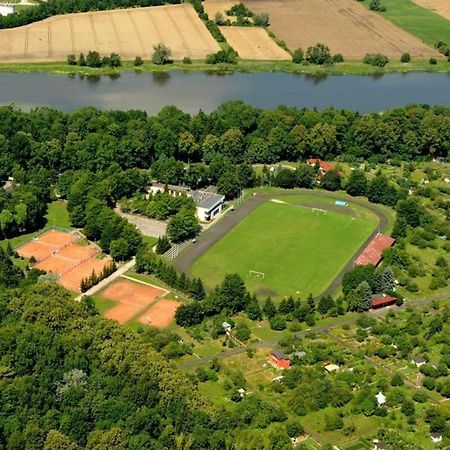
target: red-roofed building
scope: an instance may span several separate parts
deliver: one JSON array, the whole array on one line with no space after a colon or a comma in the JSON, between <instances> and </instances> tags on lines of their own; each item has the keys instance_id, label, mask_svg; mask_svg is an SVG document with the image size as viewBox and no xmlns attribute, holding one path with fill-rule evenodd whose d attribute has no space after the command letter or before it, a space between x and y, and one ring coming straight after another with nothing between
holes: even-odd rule
<instances>
[{"instance_id":1,"label":"red-roofed building","mask_svg":"<svg viewBox=\"0 0 450 450\"><path fill-rule=\"evenodd\" d=\"M392 296L389 296L385 294L380 294L382 295L376 295L372 296L372 298L371 305L372 309L376 309L384 307L395 304L397 300L397 298Z\"/></svg>"},{"instance_id":2,"label":"red-roofed building","mask_svg":"<svg viewBox=\"0 0 450 450\"><path fill-rule=\"evenodd\" d=\"M377 266L380 262L382 258L382 252L386 249L390 247L395 243L395 239L389 236L383 235L379 232L358 257L355 262L356 265L366 265L371 264Z\"/></svg>"},{"instance_id":3,"label":"red-roofed building","mask_svg":"<svg viewBox=\"0 0 450 450\"><path fill-rule=\"evenodd\" d=\"M328 172L333 171L334 169L329 163L313 158L309 158L307 161L308 164L312 166L319 164L320 170L321 171L323 175L324 174Z\"/></svg>"},{"instance_id":4,"label":"red-roofed building","mask_svg":"<svg viewBox=\"0 0 450 450\"><path fill-rule=\"evenodd\" d=\"M269 355L269 357L268 362L274 367L280 369L286 369L290 368L290 360L289 356L278 350L273 350Z\"/></svg>"}]
</instances>

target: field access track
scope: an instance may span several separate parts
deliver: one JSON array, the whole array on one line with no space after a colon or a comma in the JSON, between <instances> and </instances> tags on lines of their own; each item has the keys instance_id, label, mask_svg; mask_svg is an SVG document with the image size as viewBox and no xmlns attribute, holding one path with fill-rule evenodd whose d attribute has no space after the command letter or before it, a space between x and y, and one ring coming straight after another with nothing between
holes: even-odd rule
<instances>
[{"instance_id":1,"label":"field access track","mask_svg":"<svg viewBox=\"0 0 450 450\"><path fill-rule=\"evenodd\" d=\"M97 51L102 55L108 55L113 52L120 54L124 59L133 59L137 56L150 59L153 50L153 46L162 42L171 49L173 59L179 60L186 56L196 59L203 59L208 54L217 52L220 48L190 4L175 5L71 14L56 16L23 27L0 30L0 61L64 61L70 53L77 55L81 52Z\"/></svg>"},{"instance_id":2,"label":"field access track","mask_svg":"<svg viewBox=\"0 0 450 450\"><path fill-rule=\"evenodd\" d=\"M257 194L251 197L241 206L234 211L229 213L202 235L194 245L180 255L173 263L174 267L178 270L189 274L190 268L194 262L227 234L261 204L273 197L281 198L285 195L305 196L310 197L317 196L319 200L324 197L336 200L342 200L342 198L325 192L316 193L309 191L297 191L295 192L280 192L268 194ZM355 254L354 256L342 269L326 290L319 295L319 297L330 295L336 291L340 285L344 274L353 267L353 261L360 254L379 231L382 232L386 229L389 223L388 217L377 207L361 200L356 198L348 199L348 202L361 206L370 211L377 216L379 223L377 227Z\"/></svg>"},{"instance_id":3,"label":"field access track","mask_svg":"<svg viewBox=\"0 0 450 450\"><path fill-rule=\"evenodd\" d=\"M330 47L332 53L340 53L347 59L360 60L368 53L381 53L393 58L399 59L404 52L409 52L412 57L425 58L439 55L436 51L426 45L419 39L399 28L378 14L369 11L355 0L244 0L245 5L256 13L267 12L270 18L270 28L278 38L284 40L291 50L301 47L305 50L310 46L322 43Z\"/></svg>"},{"instance_id":4,"label":"field access track","mask_svg":"<svg viewBox=\"0 0 450 450\"><path fill-rule=\"evenodd\" d=\"M413 2L422 7L426 8L447 19L450 20L450 2L447 0L413 0Z\"/></svg>"}]
</instances>

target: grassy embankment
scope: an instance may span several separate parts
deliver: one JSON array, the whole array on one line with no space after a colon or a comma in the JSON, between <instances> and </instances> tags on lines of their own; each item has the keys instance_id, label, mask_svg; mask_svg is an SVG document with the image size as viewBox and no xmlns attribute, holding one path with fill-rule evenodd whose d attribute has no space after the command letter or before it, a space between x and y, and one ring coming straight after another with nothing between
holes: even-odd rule
<instances>
[{"instance_id":1,"label":"grassy embankment","mask_svg":"<svg viewBox=\"0 0 450 450\"><path fill-rule=\"evenodd\" d=\"M391 72L405 73L410 72L450 72L450 63L440 59L436 65L430 65L428 60L414 60L409 63L402 63L398 61L391 61L383 68L370 66L359 61L350 61L330 66L320 66L308 64L295 64L289 61L262 61L240 60L237 65L227 64L210 65L198 59L191 64L185 64L178 62L161 66L146 62L142 66L135 68L132 61L124 61L122 67L116 69L106 68L94 68L71 66L64 62L48 62L0 63L0 72L29 73L37 72L64 75L78 74L88 76L118 76L122 73L135 70L141 72L165 72L177 70L187 72L211 72L222 73L245 72L282 72L304 74L316 76L333 75L378 75Z\"/></svg>"},{"instance_id":2,"label":"grassy embankment","mask_svg":"<svg viewBox=\"0 0 450 450\"><path fill-rule=\"evenodd\" d=\"M386 7L386 11L379 14L392 22L399 27L416 36L429 45L434 46L439 40L450 44L450 22L438 14L430 10L416 4L411 0L382 0L382 5ZM370 0L365 0L361 2L368 9Z\"/></svg>"}]
</instances>

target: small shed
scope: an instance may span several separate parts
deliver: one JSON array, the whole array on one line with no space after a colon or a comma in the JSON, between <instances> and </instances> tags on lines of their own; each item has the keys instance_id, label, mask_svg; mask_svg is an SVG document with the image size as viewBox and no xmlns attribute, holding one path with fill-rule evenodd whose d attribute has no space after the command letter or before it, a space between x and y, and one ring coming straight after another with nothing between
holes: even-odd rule
<instances>
[{"instance_id":1,"label":"small shed","mask_svg":"<svg viewBox=\"0 0 450 450\"><path fill-rule=\"evenodd\" d=\"M325 370L330 373L339 371L340 367L338 365L334 364L329 364L325 366Z\"/></svg>"},{"instance_id":2,"label":"small shed","mask_svg":"<svg viewBox=\"0 0 450 450\"><path fill-rule=\"evenodd\" d=\"M377 401L378 406L381 406L386 403L386 398L384 394L380 391L379 393L375 395L375 397Z\"/></svg>"},{"instance_id":3,"label":"small shed","mask_svg":"<svg viewBox=\"0 0 450 450\"><path fill-rule=\"evenodd\" d=\"M279 350L275 350L270 353L268 361L273 367L281 369L286 369L290 368L290 360L288 355Z\"/></svg>"},{"instance_id":4,"label":"small shed","mask_svg":"<svg viewBox=\"0 0 450 450\"><path fill-rule=\"evenodd\" d=\"M396 304L397 300L397 298L396 297L385 294L380 294L382 295L373 295L372 298L371 303L371 307L372 309L376 309Z\"/></svg>"},{"instance_id":5,"label":"small shed","mask_svg":"<svg viewBox=\"0 0 450 450\"><path fill-rule=\"evenodd\" d=\"M336 200L335 203L336 206L345 207L349 206L348 205L348 202L341 200Z\"/></svg>"},{"instance_id":6,"label":"small shed","mask_svg":"<svg viewBox=\"0 0 450 450\"><path fill-rule=\"evenodd\" d=\"M222 328L226 331L224 332L229 332L231 330L232 326L231 324L225 321L222 324Z\"/></svg>"},{"instance_id":7,"label":"small shed","mask_svg":"<svg viewBox=\"0 0 450 450\"><path fill-rule=\"evenodd\" d=\"M416 356L412 358L411 362L419 368L423 365L426 364L426 361L424 357L420 356Z\"/></svg>"},{"instance_id":8,"label":"small shed","mask_svg":"<svg viewBox=\"0 0 450 450\"><path fill-rule=\"evenodd\" d=\"M442 434L438 432L434 432L430 434L432 435L430 436L433 443L438 443L442 442Z\"/></svg>"}]
</instances>

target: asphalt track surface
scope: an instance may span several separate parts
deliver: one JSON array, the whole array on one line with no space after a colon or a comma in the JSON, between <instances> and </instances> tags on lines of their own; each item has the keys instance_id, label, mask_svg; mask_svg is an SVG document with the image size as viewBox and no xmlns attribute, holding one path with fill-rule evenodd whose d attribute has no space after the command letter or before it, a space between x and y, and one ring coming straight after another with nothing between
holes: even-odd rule
<instances>
[{"instance_id":1,"label":"asphalt track surface","mask_svg":"<svg viewBox=\"0 0 450 450\"><path fill-rule=\"evenodd\" d=\"M256 349L260 348L273 347L277 345L278 341L278 339L266 340L247 347L234 348L217 354L212 356L201 358L176 365L179 369L195 367L208 364L213 359L223 359L246 352L248 348ZM400 307L389 307L370 311L367 313L370 317L377 318L386 316L390 312L412 307L420 308L425 307L434 301L444 300L449 298L449 294L445 294L441 295L417 300L410 300ZM332 324L313 327L306 329L295 334L300 337L301 337L309 333L327 333L334 328L352 324L356 322L359 316L340 321Z\"/></svg>"},{"instance_id":2,"label":"asphalt track surface","mask_svg":"<svg viewBox=\"0 0 450 450\"><path fill-rule=\"evenodd\" d=\"M360 198L349 198L325 191L300 190L300 192L296 191L289 191L275 192L270 194L264 193L257 193L244 202L244 203L233 211L228 213L215 225L210 228L199 238L195 244L180 254L173 264L176 270L184 272L188 275L190 268L194 261L204 254L207 250L227 234L246 217L262 203L275 197L277 198L287 195L293 195L304 196L309 198L314 197L318 199L325 197L335 200L345 200L350 204L354 204L362 207L370 211L376 215L379 221L378 225L373 232L341 270L325 291L320 294L317 298L333 294L341 285L344 274L352 268L355 260L362 252L370 241L375 237L378 232L384 232L390 222L385 213L376 206L364 201Z\"/></svg>"}]
</instances>

